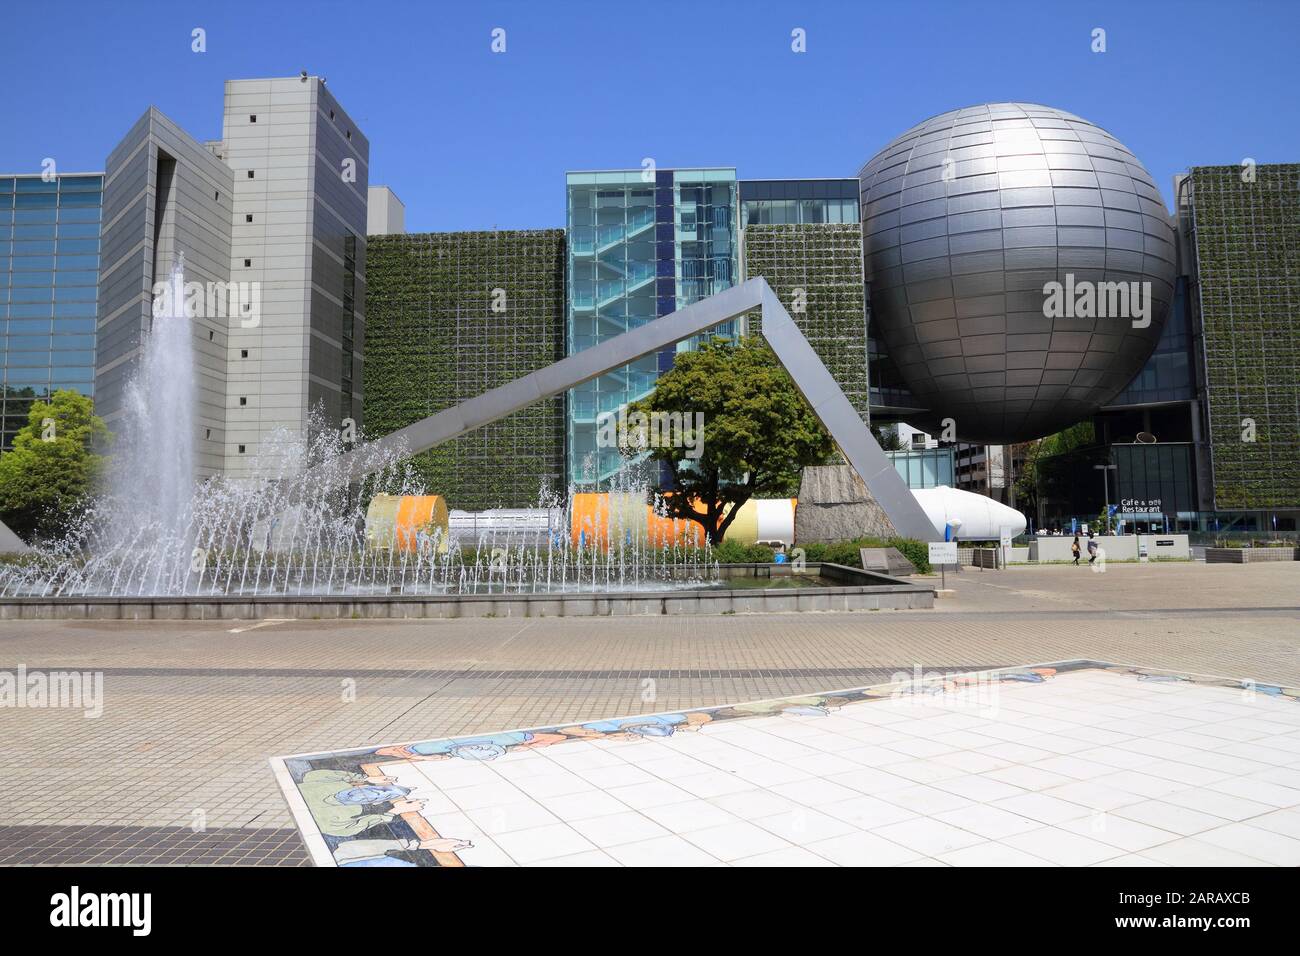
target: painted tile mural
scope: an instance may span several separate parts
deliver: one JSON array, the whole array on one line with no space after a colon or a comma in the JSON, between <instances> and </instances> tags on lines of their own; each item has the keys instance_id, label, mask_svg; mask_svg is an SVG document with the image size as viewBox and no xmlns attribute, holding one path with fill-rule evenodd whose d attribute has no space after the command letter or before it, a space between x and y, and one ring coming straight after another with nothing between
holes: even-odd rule
<instances>
[{"instance_id":1,"label":"painted tile mural","mask_svg":"<svg viewBox=\"0 0 1300 956\"><path fill-rule=\"evenodd\" d=\"M351 867L470 866L513 865L517 862L498 845L506 812L523 829L558 822L530 798L564 797L563 788L548 794L537 778L522 803L492 798L492 787L510 789L510 782L526 782L538 767L527 762L544 754L575 767L610 767L608 781L596 789L634 782L645 776L637 762L669 760L690 752L682 736L708 736L735 722L776 718L809 722L881 701L967 694L998 686L1044 684L1065 673L1094 670L1131 678L1144 683L1247 689L1259 695L1298 701L1300 689L1085 661L1070 661L957 675L919 675L893 683L794 697L683 711L606 719L574 724L408 743L365 749L274 758L270 761L314 861L319 865ZM569 848L576 854L591 844L565 846L563 827L556 826L556 846L540 852L559 859ZM676 741L682 747L641 749L630 759L625 747L645 747L646 741ZM448 799L448 790L480 797L473 803ZM607 752L616 748L622 759L611 761ZM529 820L530 807L539 819Z\"/></svg>"}]
</instances>

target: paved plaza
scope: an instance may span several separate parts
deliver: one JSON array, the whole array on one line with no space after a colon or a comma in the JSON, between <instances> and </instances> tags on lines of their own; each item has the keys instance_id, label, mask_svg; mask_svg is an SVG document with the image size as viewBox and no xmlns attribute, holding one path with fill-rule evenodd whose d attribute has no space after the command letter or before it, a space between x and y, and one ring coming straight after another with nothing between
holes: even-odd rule
<instances>
[{"instance_id":1,"label":"paved plaza","mask_svg":"<svg viewBox=\"0 0 1300 956\"><path fill-rule=\"evenodd\" d=\"M272 763L315 862L325 866L900 865L1300 865L1300 690L1080 661L947 677L913 677L882 686L705 709L278 759Z\"/></svg>"},{"instance_id":2,"label":"paved plaza","mask_svg":"<svg viewBox=\"0 0 1300 956\"><path fill-rule=\"evenodd\" d=\"M0 671L100 671L104 681L103 715L90 720L71 707L0 710L0 752L10 780L10 815L0 830L0 863L181 862L304 864L309 860L268 760L278 755L322 752L589 722L635 714L677 712L881 684L916 671L947 674L1082 659L1295 687L1300 684L1300 565L1111 564L1103 575L1072 566L1025 567L947 576L953 593L931 611L747 616L443 621L153 622L11 622L0 629ZM1295 770L1283 760L1224 754L1268 765L1251 774ZM1205 806L1183 808L1212 817L1213 829L1242 822ZM1286 814L1291 811L1247 794L1227 794ZM1031 795L1050 788L1002 781ZM1066 674L1033 691L1067 687ZM1264 781L1274 787L1300 787L1290 778ZM1079 801L1090 821L1096 809ZM1150 858L1153 851L1120 848Z\"/></svg>"}]
</instances>

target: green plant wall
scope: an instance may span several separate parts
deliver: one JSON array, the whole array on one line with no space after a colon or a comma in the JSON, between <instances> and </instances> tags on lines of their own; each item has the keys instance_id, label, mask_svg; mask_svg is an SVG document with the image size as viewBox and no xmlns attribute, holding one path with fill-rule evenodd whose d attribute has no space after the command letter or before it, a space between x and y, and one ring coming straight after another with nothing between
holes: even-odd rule
<instances>
[{"instance_id":1,"label":"green plant wall","mask_svg":"<svg viewBox=\"0 0 1300 956\"><path fill-rule=\"evenodd\" d=\"M1190 171L1197 286L1206 370L1215 503L1218 510L1300 507L1300 163L1255 166L1253 182L1240 166L1197 167ZM1250 442L1246 419L1254 422L1254 440Z\"/></svg>"},{"instance_id":2,"label":"green plant wall","mask_svg":"<svg viewBox=\"0 0 1300 956\"><path fill-rule=\"evenodd\" d=\"M368 237L365 366L364 428L368 438L381 436L561 359L564 354L564 231L548 230L409 234ZM411 462L430 493L444 494L451 508L475 509L537 506L540 490L563 491L563 398L538 402L508 417L416 456Z\"/></svg>"},{"instance_id":3,"label":"green plant wall","mask_svg":"<svg viewBox=\"0 0 1300 956\"><path fill-rule=\"evenodd\" d=\"M864 421L869 421L870 400L868 382L867 325L863 280L861 226L857 224L748 225L743 232L743 253L746 278L760 276L765 278ZM746 316L750 333L756 333L761 326L760 316L756 313ZM797 308L796 289L804 290L802 311Z\"/></svg>"}]
</instances>

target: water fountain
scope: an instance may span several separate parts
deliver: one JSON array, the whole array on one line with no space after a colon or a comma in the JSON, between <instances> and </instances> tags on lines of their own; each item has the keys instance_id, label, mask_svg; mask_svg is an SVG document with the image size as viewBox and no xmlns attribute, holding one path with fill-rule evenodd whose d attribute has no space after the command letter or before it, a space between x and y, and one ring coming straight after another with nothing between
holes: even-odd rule
<instances>
[{"instance_id":1,"label":"water fountain","mask_svg":"<svg viewBox=\"0 0 1300 956\"><path fill-rule=\"evenodd\" d=\"M253 478L212 477L195 481L197 389L190 324L185 314L183 262L176 262L130 387L107 485L68 534L0 567L0 617L55 615L133 616L240 617L279 614L460 616L465 614L661 613L701 609L698 594L726 595L720 568L694 523L668 519L648 491L653 465L631 462L616 478L597 521L572 488L566 496L539 494L538 508L517 512L514 521L458 513L454 520L426 520L402 533L377 533L373 503L386 495L406 500L429 497L408 465L406 448L391 442L352 445L315 410L304 436L284 429L265 439L251 460ZM898 581L857 580L858 591L890 591ZM929 594L924 588L904 586L903 591Z\"/></svg>"},{"instance_id":2,"label":"water fountain","mask_svg":"<svg viewBox=\"0 0 1300 956\"><path fill-rule=\"evenodd\" d=\"M490 522L466 535L463 519L456 535L436 526L421 532L417 545L377 547L365 534L367 505L377 494L426 495L398 453L377 450L366 464L367 478L343 492L332 488L327 465L350 448L316 411L305 437L283 429L266 440L253 460L253 478L195 480L196 380L190 324L185 314L183 262L177 262L157 306L138 369L127 387L124 419L117 432L107 487L71 533L0 569L0 598L393 595L652 590L701 585L717 578L708 549L665 540L653 544L612 519L607 542L593 535L574 542L566 532L570 497L538 501L555 522L506 527ZM642 470L631 468L619 480L618 493L645 496Z\"/></svg>"}]
</instances>

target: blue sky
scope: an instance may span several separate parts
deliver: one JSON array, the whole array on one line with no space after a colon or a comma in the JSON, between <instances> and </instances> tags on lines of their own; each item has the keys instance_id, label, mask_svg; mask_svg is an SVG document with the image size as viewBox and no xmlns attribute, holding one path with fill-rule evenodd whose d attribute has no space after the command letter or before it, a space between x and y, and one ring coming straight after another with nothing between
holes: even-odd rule
<instances>
[{"instance_id":1,"label":"blue sky","mask_svg":"<svg viewBox=\"0 0 1300 956\"><path fill-rule=\"evenodd\" d=\"M795 2L521 0L517 2L149 2L85 0L12 4L0 37L0 172L39 171L43 157L53 156L62 171L101 169L109 151L151 102L200 140L220 137L222 80L310 72L323 76L371 141L371 182L391 185L406 205L409 231L563 226L565 169L637 167L648 156L660 166L736 165L741 178L850 176L894 135L935 113L988 100L1041 102L1077 113L1111 130L1144 161L1169 199L1173 174L1193 164L1300 161L1298 2L953 3ZM207 53L191 52L191 29L207 30ZM1107 52L1091 53L1091 31L1106 29ZM807 53L791 52L791 30L806 30ZM506 29L506 53L489 50L494 27Z\"/></svg>"}]
</instances>

